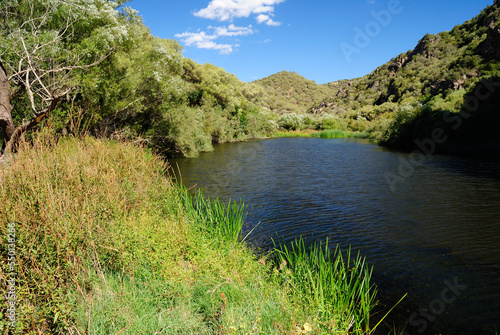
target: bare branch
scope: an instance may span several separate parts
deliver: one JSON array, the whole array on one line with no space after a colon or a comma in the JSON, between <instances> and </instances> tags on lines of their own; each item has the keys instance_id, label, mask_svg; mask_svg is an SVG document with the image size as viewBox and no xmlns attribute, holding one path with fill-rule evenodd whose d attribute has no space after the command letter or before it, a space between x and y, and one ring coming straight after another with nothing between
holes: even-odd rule
<instances>
[{"instance_id":1,"label":"bare branch","mask_svg":"<svg viewBox=\"0 0 500 335\"><path fill-rule=\"evenodd\" d=\"M31 89L29 77L29 71L27 71L26 74L26 78L25 83L26 91L28 95L30 101L33 114L36 115L36 107L32 90Z\"/></svg>"},{"instance_id":2,"label":"bare branch","mask_svg":"<svg viewBox=\"0 0 500 335\"><path fill-rule=\"evenodd\" d=\"M24 41L24 39L21 39L24 49L26 53L28 65L28 68L25 75L26 76L25 83L26 91L28 95L31 105L33 114L36 115L36 108L33 93L31 89L30 81L29 77L31 69L32 69L30 57Z\"/></svg>"},{"instance_id":3,"label":"bare branch","mask_svg":"<svg viewBox=\"0 0 500 335\"><path fill-rule=\"evenodd\" d=\"M114 115L116 116L123 112L136 103L144 99L142 96L134 100L129 103L123 108L122 109L115 112Z\"/></svg>"},{"instance_id":4,"label":"bare branch","mask_svg":"<svg viewBox=\"0 0 500 335\"><path fill-rule=\"evenodd\" d=\"M4 139L7 143L9 141L12 135L15 130L15 126L13 122L11 113L10 94L9 82L7 77L5 68L0 58L0 125L4 133Z\"/></svg>"},{"instance_id":5,"label":"bare branch","mask_svg":"<svg viewBox=\"0 0 500 335\"><path fill-rule=\"evenodd\" d=\"M110 56L113 52L114 51L112 51L107 54L103 56L102 56L96 61L90 64L85 65L73 66L67 66L53 69L44 71L45 75L46 74L52 73L52 74L66 71L70 71L78 69L87 69L97 65L101 63Z\"/></svg>"},{"instance_id":6,"label":"bare branch","mask_svg":"<svg viewBox=\"0 0 500 335\"><path fill-rule=\"evenodd\" d=\"M26 122L20 126L17 127L12 135L5 148L4 153L11 153L13 148L18 142L20 137L24 132L28 131L41 122L42 119L55 109L60 99L64 95L60 95L52 100L49 106L40 112L35 115L31 120Z\"/></svg>"}]
</instances>

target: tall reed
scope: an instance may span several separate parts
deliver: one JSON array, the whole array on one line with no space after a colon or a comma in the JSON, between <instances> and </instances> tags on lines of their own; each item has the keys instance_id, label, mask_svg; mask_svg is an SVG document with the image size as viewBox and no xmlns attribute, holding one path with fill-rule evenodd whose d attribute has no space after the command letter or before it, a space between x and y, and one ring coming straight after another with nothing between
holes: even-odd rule
<instances>
[{"instance_id":1,"label":"tall reed","mask_svg":"<svg viewBox=\"0 0 500 335\"><path fill-rule=\"evenodd\" d=\"M211 199L205 196L203 190L199 190L192 194L187 191L184 186L179 185L179 197L182 198L182 202L194 221L193 223L199 228L206 230L207 229L230 242L237 243L241 233L246 214L244 205L230 200L227 204L218 199Z\"/></svg>"},{"instance_id":2,"label":"tall reed","mask_svg":"<svg viewBox=\"0 0 500 335\"><path fill-rule=\"evenodd\" d=\"M290 246L280 245L275 251L277 264L284 282L293 292L299 304L308 308L310 313L316 314L324 329L333 332L364 334L370 331L370 313L375 305L376 289L370 285L372 269L367 266L364 259L358 253L356 257L351 257L351 249L347 250L345 261L338 245L332 255L327 240L325 244L313 243L309 248L302 237L292 242Z\"/></svg>"},{"instance_id":3,"label":"tall reed","mask_svg":"<svg viewBox=\"0 0 500 335\"><path fill-rule=\"evenodd\" d=\"M320 138L367 138L368 134L364 132L358 132L346 131L334 129L327 129L318 134Z\"/></svg>"}]
</instances>

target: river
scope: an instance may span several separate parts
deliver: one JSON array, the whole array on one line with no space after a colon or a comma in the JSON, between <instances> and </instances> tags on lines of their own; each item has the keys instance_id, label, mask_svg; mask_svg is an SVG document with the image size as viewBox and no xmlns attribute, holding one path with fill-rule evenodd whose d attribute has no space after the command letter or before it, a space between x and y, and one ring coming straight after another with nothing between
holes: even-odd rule
<instances>
[{"instance_id":1,"label":"river","mask_svg":"<svg viewBox=\"0 0 500 335\"><path fill-rule=\"evenodd\" d=\"M274 240L288 242L302 235L310 240L322 241L328 238L332 246L339 244L343 251L350 246L355 252L360 251L374 269L373 282L378 286L379 314L391 307L407 292L407 298L392 312L388 321L399 329L404 327L407 334L494 334L496 325L500 328L500 160L492 158L433 156L426 157L388 150L363 140L304 138L281 138L266 140L255 140L243 143L217 145L213 152L203 153L197 159L172 159L170 164L181 173L184 185L203 188L207 196L244 201L248 211L244 234L259 224L246 240L257 250L270 250Z\"/></svg>"}]
</instances>

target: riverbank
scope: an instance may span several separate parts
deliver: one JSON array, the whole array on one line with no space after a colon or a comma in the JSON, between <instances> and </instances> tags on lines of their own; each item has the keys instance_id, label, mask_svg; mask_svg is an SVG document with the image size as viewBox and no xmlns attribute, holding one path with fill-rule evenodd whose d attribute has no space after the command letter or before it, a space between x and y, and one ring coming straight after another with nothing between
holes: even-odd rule
<instances>
[{"instance_id":1,"label":"riverbank","mask_svg":"<svg viewBox=\"0 0 500 335\"><path fill-rule=\"evenodd\" d=\"M39 142L32 146L23 146L7 167L0 169L0 211L2 231L11 233L9 243L1 245L3 271L0 275L5 283L10 272L15 280L13 295L1 297L2 314L6 315L7 298L14 302L13 321L0 323L0 332L71 334L298 334L347 333L364 334L370 331L370 312L374 306L375 290L369 283L371 272L361 258L342 260L340 252L331 259L319 246L308 251L299 242L287 250L260 259L242 242L241 229L245 212L240 204L225 204L199 196L193 197L182 187L171 182L167 175L167 166L149 151L131 144L85 138ZM8 272L6 260L9 255L13 257Z\"/></svg>"},{"instance_id":2,"label":"riverbank","mask_svg":"<svg viewBox=\"0 0 500 335\"><path fill-rule=\"evenodd\" d=\"M348 131L333 129L329 129L320 131L316 131L311 129L304 129L306 130L285 131L277 132L270 137L306 137L329 138L368 138L370 134L363 132L358 132Z\"/></svg>"}]
</instances>

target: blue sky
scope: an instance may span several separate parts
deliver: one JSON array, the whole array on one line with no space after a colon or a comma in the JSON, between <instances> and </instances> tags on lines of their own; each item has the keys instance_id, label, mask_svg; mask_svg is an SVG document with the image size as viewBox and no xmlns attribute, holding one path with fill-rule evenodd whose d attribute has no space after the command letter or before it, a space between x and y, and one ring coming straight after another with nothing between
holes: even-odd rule
<instances>
[{"instance_id":1,"label":"blue sky","mask_svg":"<svg viewBox=\"0 0 500 335\"><path fill-rule=\"evenodd\" d=\"M414 48L419 40L427 33L435 34L452 28L475 16L488 5L494 4L492 0L278 0L134 0L129 6L139 11L153 35L169 39L177 39L184 48L184 56L192 59L199 63L212 63L236 75L240 80L248 82L266 77L283 70L293 71L320 84L343 79L349 79L365 75L399 54Z\"/></svg>"}]
</instances>

